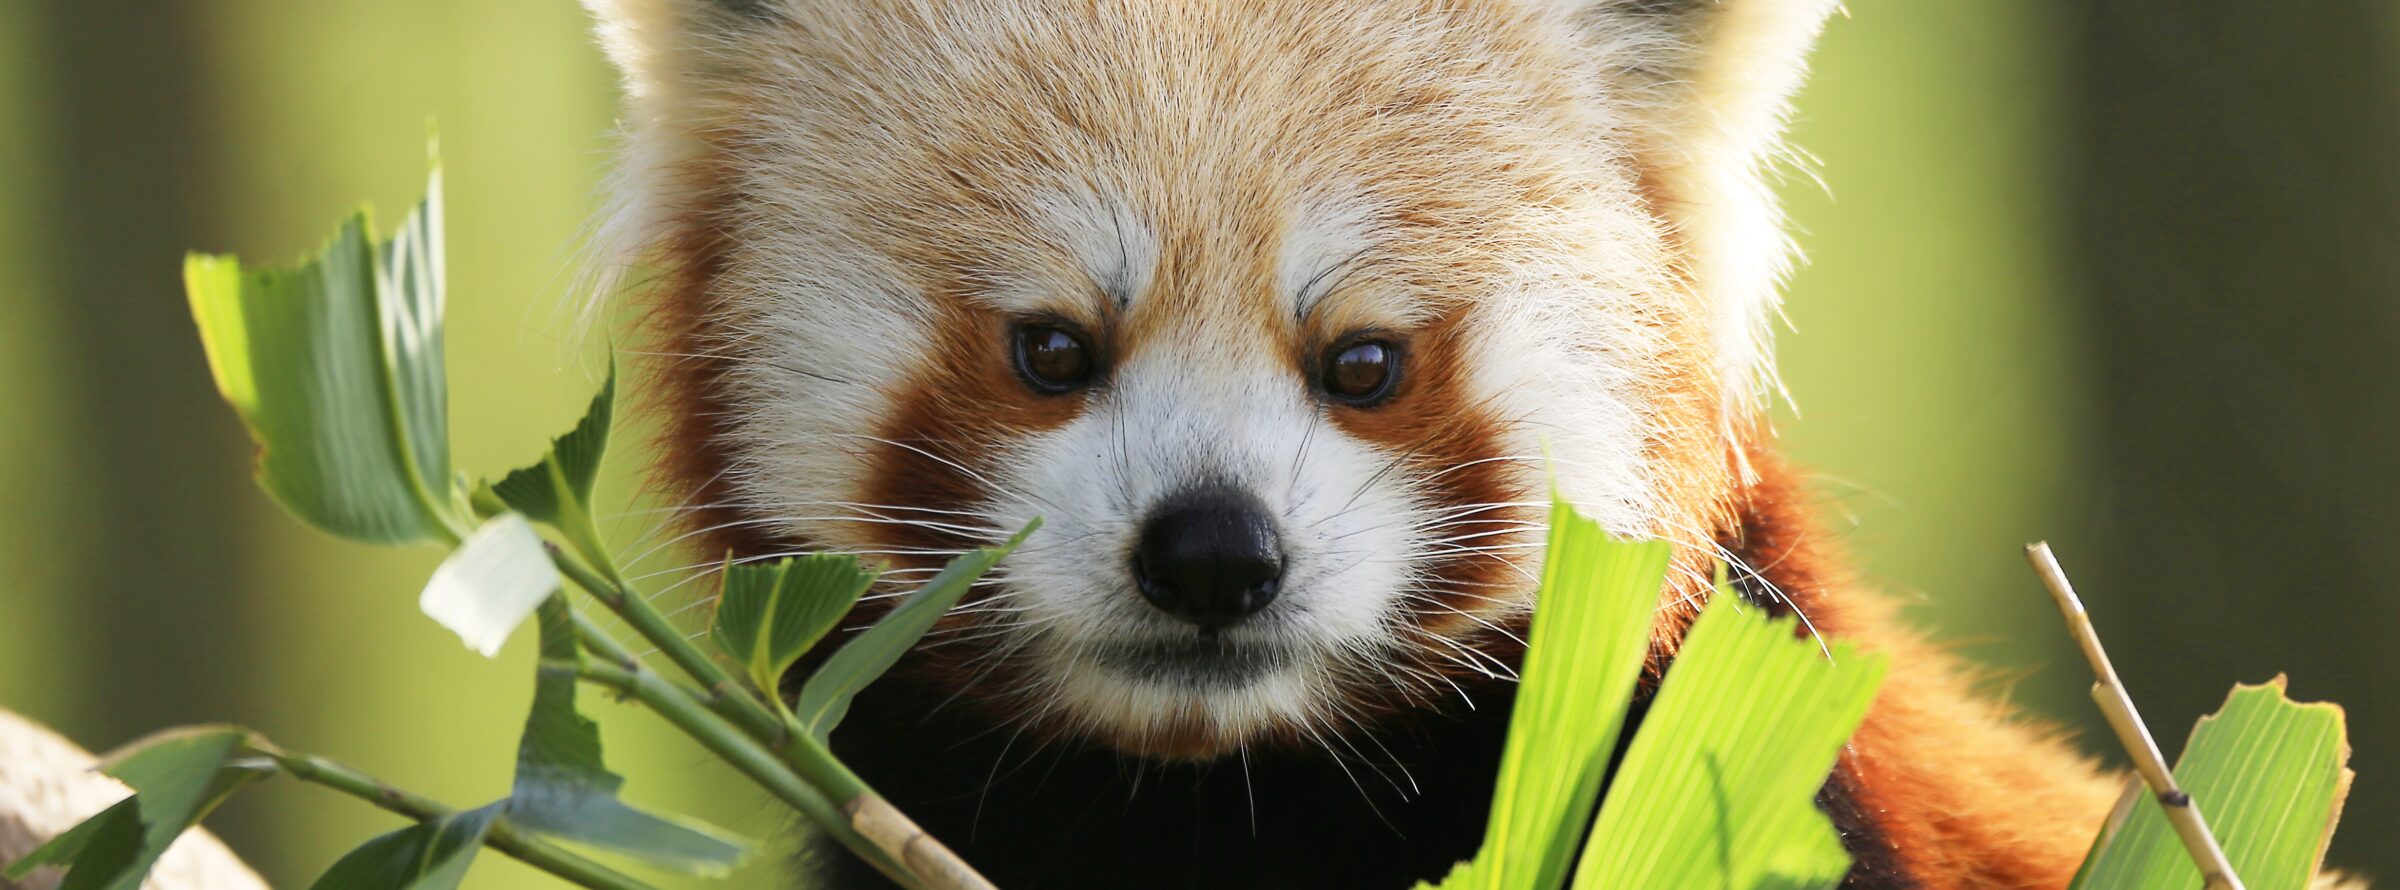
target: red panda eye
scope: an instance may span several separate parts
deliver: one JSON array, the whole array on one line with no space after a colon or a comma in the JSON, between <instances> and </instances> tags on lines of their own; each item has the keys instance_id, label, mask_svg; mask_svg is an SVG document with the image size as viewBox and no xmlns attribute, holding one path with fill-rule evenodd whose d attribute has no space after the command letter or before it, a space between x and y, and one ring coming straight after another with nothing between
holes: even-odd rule
<instances>
[{"instance_id":1,"label":"red panda eye","mask_svg":"<svg viewBox=\"0 0 2400 890\"><path fill-rule=\"evenodd\" d=\"M1388 397L1397 382L1399 366L1398 346L1382 340L1364 340L1338 347L1330 354L1323 372L1322 386L1333 398L1361 407L1372 406Z\"/></svg>"},{"instance_id":2,"label":"red panda eye","mask_svg":"<svg viewBox=\"0 0 2400 890\"><path fill-rule=\"evenodd\" d=\"M1091 348L1080 336L1061 327L1027 322L1018 326L1015 335L1015 359L1019 372L1035 390L1050 394L1065 393L1089 383L1095 365Z\"/></svg>"}]
</instances>

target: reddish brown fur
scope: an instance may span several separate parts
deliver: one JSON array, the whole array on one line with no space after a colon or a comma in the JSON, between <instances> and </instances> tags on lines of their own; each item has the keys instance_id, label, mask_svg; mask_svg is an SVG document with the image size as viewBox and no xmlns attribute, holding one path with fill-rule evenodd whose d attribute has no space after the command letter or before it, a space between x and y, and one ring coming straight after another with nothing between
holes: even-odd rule
<instances>
[{"instance_id":1,"label":"reddish brown fur","mask_svg":"<svg viewBox=\"0 0 2400 890\"><path fill-rule=\"evenodd\" d=\"M1245 144L1174 132L1178 115L1223 97L1142 92L1143 72L1069 69L1034 46L1004 44L966 93L1019 99L1015 106L966 108L934 101L879 110L944 138L910 146L911 156L860 160L854 189L881 227L861 235L904 267L936 318L932 343L892 344L926 360L891 390L855 499L871 504L963 511L992 495L979 480L1005 444L1073 421L1088 396L1034 394L1009 367L1006 315L974 300L999 258L988 244L1014 234L1024 211L997 196L1037 171L1122 164L1152 217L1223 224L1164 227L1149 305L1128 317L1090 299L1070 320L1092 334L1104 367L1205 331L1226 342L1219 361L1273 366L1305 380L1329 344L1360 326L1337 301L1300 324L1271 295L1281 215L1295 172L1343 171L1369 157L1378 189L1404 199L1377 223L1414 248L1362 272L1360 283L1428 296L1427 319L1402 334L1406 375L1392 402L1373 410L1327 406L1334 427L1397 455L1395 471L1421 477L1436 508L1541 498L1510 460L1452 469L1504 453L1514 423L1471 395L1461 349L1479 322L1477 298L1501 272L1492 256L1523 248L1494 209L1577 207L1583 168L1616 163L1668 266L1654 290L1609 295L1637 305L1623 321L1652 335L1642 458L1658 490L1661 529L1711 534L1772 582L1821 632L1890 654L1898 668L1840 765L1830 796L1861 865L1856 887L2049 887L2064 884L2116 789L2062 743L1977 697L1957 660L1900 626L1890 605L1838 570L1787 470L1762 447L1730 453L1723 420L1728 386L1712 365L1711 317L1702 303L1692 237L1671 212L1679 196L1665 174L1637 159L1591 159L1556 145L1515 145L1504 128L1450 112L1486 106L1560 132L1599 131L1577 104L1589 98L1530 22L1497 3L1426 4L1419 14L1459 20L1460 57L1407 63L1341 52L1376 33L1371 23L1301 15L1269 3L1241 14L1302 20L1289 25L1188 10L1182 26L1219 35L1245 51L1167 65L1180 88L1288 76L1295 107L1244 108L1252 131L1298 136L1329 131L1352 141L1327 154L1301 138ZM736 505L728 473L738 462L729 381L745 307L723 288L733 233L756 221L743 178L768 167L743 130L775 96L737 84L712 92L720 127L697 134L707 148L675 169L685 181L659 251L669 276L652 292L648 323L662 350L655 409L665 418L660 473L711 551L756 554L813 543L782 539ZM1513 661L1522 611L1490 607L1480 597L1520 582L1516 567L1498 558L1450 555L1416 567L1431 599L1408 610L1423 652L1403 668L1477 690L1491 682L1434 638L1466 639L1503 661ZM1003 723L1022 716L1023 665L983 662L972 644L931 646L903 670ZM1170 759L1226 756L1234 743L1196 718L1131 736L1064 724L1033 727L1039 742L1094 735L1117 748ZM1687 547L1656 634L1654 675L1672 655L1702 598L1715 555ZM1446 706L1418 689L1355 683L1345 691L1355 718L1441 717ZM944 551L984 543L922 527L859 524L846 544L860 549ZM1503 508L1445 532L1503 544L1528 538L1511 523L1539 517ZM1204 181L1178 165L1186 156L1110 158L1100 145L1166 145L1219 167ZM1254 59L1324 57L1341 63L1264 74L1243 68ZM1240 741L1268 748L1302 741L1290 726ZM1117 78L1131 108L1092 101ZM952 615L938 632L974 629L986 617ZM930 552L889 561L922 568L942 561ZM917 204L945 211L923 219L889 211ZM937 32L939 23L908 21L891 27Z\"/></svg>"},{"instance_id":2,"label":"reddish brown fur","mask_svg":"<svg viewBox=\"0 0 2400 890\"><path fill-rule=\"evenodd\" d=\"M1524 137L1456 110L1484 106L1564 131L1589 130L1574 79L1540 70L1500 46L1533 25L1495 7L1442 10L1499 33L1457 32L1496 45L1447 60L1452 77L1387 62L1263 72L1242 72L1243 59L1278 59L1348 42L1366 24L1261 7L1267 16L1290 16L1305 26L1282 28L1194 13L1195 22L1265 46L1210 62L1228 83L1281 75L1304 79L1277 87L1309 99L1304 109L1255 106L1266 130L1291 134L1295 144L1202 144L1191 151L1222 165L1223 181L1192 183L1175 158L1152 158L1143 180L1161 187L1134 193L1166 219L1223 221L1228 229L1171 225L1160 232L1159 267L1144 311L1129 318L1079 317L1113 362L1129 359L1154 340L1204 330L1227 340L1226 361L1274 361L1304 380L1324 348L1356 326L1338 300L1300 326L1292 324L1272 286L1282 207L1290 206L1291 166L1337 170L1352 157L1375 157L1377 192L1404 199L1379 226L1417 246L1360 275L1360 283L1425 295L1436 317L1408 337L1405 391L1380 410L1327 409L1335 425L1405 453L1398 472L1431 477L1435 507L1539 499L1523 467L1500 463L1442 471L1506 451L1501 434L1518 419L1499 416L1467 394L1461 357L1478 291L1503 276L1509 251L1450 237L1461 230L1503 242L1544 237L1515 231L1495 214L1574 205L1594 184L1575 171L1586 159L1532 144L1515 153L1484 150L1481 143ZM1073 169L1089 159L1052 156L1060 132L1101 140L1176 140L1151 116L1093 121L1082 83L989 86L1036 101L1009 114L940 123L946 137L863 175L860 194L905 194L951 212L933 220L881 213L878 248L903 259L939 318L935 344L894 344L933 361L896 389L878 436L906 445L877 445L858 501L961 510L988 496L968 472L993 457L981 444L1013 441L1071 418L1082 397L1032 395L1010 377L1003 349L1005 317L971 304L980 272L997 264L985 243L1024 211L998 202L995 183L968 179L964 171L1005 181L1033 170ZM1641 316L1677 349L1654 357L1660 435L1652 449L1671 489L1722 490L1703 448L1715 440L1699 318L1667 307L1679 294L1624 294L1660 304ZM1426 630L1507 656L1512 634L1482 627L1515 607L1488 600L1522 570L1496 557L1449 556L1419 567L1431 602L1409 612ZM669 471L696 500L721 502L728 444L719 417L727 409L715 360L693 360L678 383L676 453L712 455L685 459ZM679 247L677 289L660 302L677 353L715 353L737 337L723 328L739 315L706 289L721 255ZM883 526L856 529L867 549L954 549L970 542L924 529ZM703 195L679 228L713 233L738 229L741 200L728 186ZM1497 545L1523 539L1508 523L1539 517L1506 508L1447 531ZM1469 683L1493 667L1435 652L1412 669ZM1227 751L1225 739L1173 740L1121 739L1139 750L1195 756ZM1363 685L1349 691L1362 717L1419 703L1420 689L1393 696ZM695 163L769 170L741 140L728 138ZM1005 47L995 67L1010 76L1061 78L1037 58L1017 68ZM939 651L926 658L933 675L959 682L979 676ZM721 536L713 542L753 551L799 543L766 541L754 534ZM1358 143L1312 149L1309 136L1336 130ZM979 680L985 689L1013 689L1007 664ZM769 97L737 90L722 99L738 109ZM1675 518L1688 528L1708 525L1704 510ZM1022 706L1004 693L983 704L1004 711ZM1106 72L1089 77L1137 81L1137 74ZM1422 117L1425 127L1386 124ZM982 229L959 221L997 220Z\"/></svg>"},{"instance_id":3,"label":"reddish brown fur","mask_svg":"<svg viewBox=\"0 0 2400 890\"><path fill-rule=\"evenodd\" d=\"M1472 307L1458 305L1428 325L1403 347L1401 383L1386 403L1370 408L1333 406L1327 410L1334 425L1395 455L1393 471L1427 479L1427 496L1444 510L1457 511L1477 505L1528 501L1535 493L1521 489L1522 474L1508 461L1478 462L1505 452L1504 433L1512 421L1467 396L1462 339L1475 316ZM1515 562L1487 556L1451 555L1424 561L1419 573L1433 608L1416 610L1415 618L1425 629L1451 637L1482 636L1472 613L1483 610L1493 596L1523 581L1523 570ZM1509 507L1472 513L1463 524L1444 531L1447 536L1477 536L1476 542L1503 544L1528 538L1515 524L1539 519L1538 511Z\"/></svg>"},{"instance_id":4,"label":"reddish brown fur","mask_svg":"<svg viewBox=\"0 0 2400 890\"><path fill-rule=\"evenodd\" d=\"M1886 865L1897 874L1853 876L1853 887L2057 888L2074 875L2123 783L2065 744L2056 729L2020 716L1977 691L1974 675L1958 659L1899 622L1893 603L1866 590L1839 565L1791 471L1772 453L1756 451L1751 461L1765 477L1745 491L1734 547L1811 619L1818 631L1888 655L1895 665L1865 723L1839 760L1836 785L1852 797L1866 829L1849 837L1860 863Z\"/></svg>"},{"instance_id":5,"label":"reddish brown fur","mask_svg":"<svg viewBox=\"0 0 2400 890\"><path fill-rule=\"evenodd\" d=\"M736 504L728 477L734 451L728 440L730 403L724 380L736 357L724 354L717 324L720 297L711 292L729 247L722 214L741 200L733 184L735 176L721 165L725 155L718 153L693 161L682 174L689 179L691 201L677 209L681 218L655 250L665 277L646 290L640 326L656 349L647 362L646 412L662 419L655 434L653 477L681 510L678 524L694 534L695 548L710 555L762 553L778 545L773 535Z\"/></svg>"}]
</instances>

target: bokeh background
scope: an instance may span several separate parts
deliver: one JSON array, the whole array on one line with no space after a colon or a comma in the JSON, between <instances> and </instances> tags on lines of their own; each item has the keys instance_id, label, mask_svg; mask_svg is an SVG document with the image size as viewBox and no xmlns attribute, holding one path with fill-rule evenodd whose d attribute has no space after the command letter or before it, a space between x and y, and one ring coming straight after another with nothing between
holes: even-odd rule
<instances>
[{"instance_id":1,"label":"bokeh background","mask_svg":"<svg viewBox=\"0 0 2400 890\"><path fill-rule=\"evenodd\" d=\"M2290 673L2294 695L2348 705L2359 776L2333 860L2400 880L2400 660L2400 84L2400 3L2194 3L2187 0L1854 0L1826 34L1795 130L1829 188L1795 175L1785 191L1810 262L1792 284L1782 365L1799 407L1779 420L1789 449L1816 471L1828 532L1944 639L1992 667L1992 687L2101 741L2076 660L2017 549L2035 537L2055 542L2169 753L2231 683ZM0 0L0 506L0 701L102 749L168 723L233 720L459 804L503 794L532 652L524 638L487 663L417 613L413 598L436 553L380 551L330 540L283 517L248 481L245 437L213 392L179 291L178 256L189 247L278 261L306 251L362 198L397 216L421 191L428 121L438 121L450 189L453 423L462 468L490 473L524 461L573 418L597 377L561 305L572 286L574 246L605 164L615 85L571 0ZM298 885L393 819L347 800L280 782L237 799L210 822L277 885ZM616 761L635 777L629 796L770 836L788 824L776 809L633 709L602 705ZM478 887L539 886L538 875L489 855L471 880ZM637 509L620 460L612 505ZM633 512L617 524L629 540L653 524ZM647 564L665 570L692 558L668 552Z\"/></svg>"}]
</instances>

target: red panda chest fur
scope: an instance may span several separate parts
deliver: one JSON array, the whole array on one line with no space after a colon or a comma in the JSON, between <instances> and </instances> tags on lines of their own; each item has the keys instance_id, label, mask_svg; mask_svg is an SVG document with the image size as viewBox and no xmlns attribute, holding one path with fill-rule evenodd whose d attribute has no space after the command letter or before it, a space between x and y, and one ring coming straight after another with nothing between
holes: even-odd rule
<instances>
[{"instance_id":1,"label":"red panda chest fur","mask_svg":"<svg viewBox=\"0 0 2400 890\"><path fill-rule=\"evenodd\" d=\"M1669 654L1720 560L1744 576L1743 595L1893 656L1899 668L1820 797L1856 860L1851 887L2056 886L2067 880L2114 792L2082 759L1969 692L1957 665L1904 629L1809 546L1808 521L1756 421L1768 371L1763 336L1787 253L1763 172L1826 2L1013 2L998 0L589 0L628 83L628 141L602 243L663 273L641 296L659 355L652 409L666 421L659 476L707 544L751 558L810 548L859 552L883 565L888 593L1039 518L1044 525L855 708L833 742L861 775L1004 887L1396 887L1442 874L1480 842L1553 489L1618 533L1673 540L1679 553L1654 636ZM832 849L816 867L835 886L875 886L873 873Z\"/></svg>"}]
</instances>

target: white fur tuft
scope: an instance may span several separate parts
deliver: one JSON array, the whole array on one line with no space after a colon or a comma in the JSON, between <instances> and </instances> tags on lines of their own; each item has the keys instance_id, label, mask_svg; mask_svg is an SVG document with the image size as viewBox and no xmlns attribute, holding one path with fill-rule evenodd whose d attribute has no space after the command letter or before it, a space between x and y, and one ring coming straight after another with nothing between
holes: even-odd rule
<instances>
[{"instance_id":1,"label":"white fur tuft","mask_svg":"<svg viewBox=\"0 0 2400 890\"><path fill-rule=\"evenodd\" d=\"M1782 139L1792 97L1804 80L1807 54L1838 0L1681 0L1638 11L1632 4L1606 0L1579 4L1578 22L1611 58L1621 90L1639 111L1643 160L1660 186L1663 212L1684 243L1686 272L1713 315L1711 344L1725 397L1724 424L1728 437L1742 437L1768 397L1782 391L1774 367L1772 343L1782 284L1798 258L1774 192L1774 168L1791 157Z\"/></svg>"}]
</instances>

